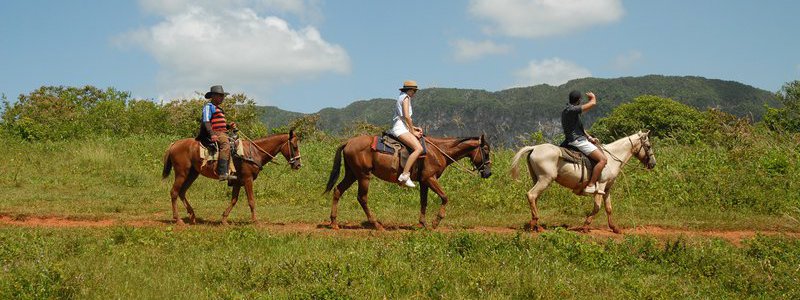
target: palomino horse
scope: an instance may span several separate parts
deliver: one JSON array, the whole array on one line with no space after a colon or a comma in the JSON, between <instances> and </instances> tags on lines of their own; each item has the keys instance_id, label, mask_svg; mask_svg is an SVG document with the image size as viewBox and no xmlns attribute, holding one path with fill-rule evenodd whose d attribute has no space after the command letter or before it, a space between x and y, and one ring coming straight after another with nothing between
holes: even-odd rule
<instances>
[{"instance_id":1,"label":"palomino horse","mask_svg":"<svg viewBox=\"0 0 800 300\"><path fill-rule=\"evenodd\" d=\"M255 201L253 189L253 182L257 177L264 165L271 162L280 152L289 163L292 169L296 170L301 167L300 156L297 139L293 130L286 134L277 134L251 141L241 141L247 159L233 158L233 162L236 167L237 180L232 182L232 196L231 203L222 215L222 225L228 225L227 219L230 212L237 202L241 186L245 187L253 223L257 223L255 211ZM177 199L179 196L189 214L191 224L196 224L196 217L193 209L186 198L187 191L199 175L214 179L218 179L216 172L216 162L204 165L199 152L200 143L191 137L173 142L166 151L164 158L164 166L161 178L169 177L170 169L175 168L175 179L170 193L172 206L173 218L178 225L184 224L177 211Z\"/></svg>"},{"instance_id":2,"label":"palomino horse","mask_svg":"<svg viewBox=\"0 0 800 300\"><path fill-rule=\"evenodd\" d=\"M563 186L581 192L582 185L581 178L588 179L591 174L591 170L582 170L575 164L565 162L561 157L561 149L557 146L550 144L524 147L517 152L513 159L511 170L511 175L515 180L518 176L518 164L520 159L524 154L528 157L527 161L530 174L535 184L528 192L527 196L532 214L530 228L535 231L543 230L538 223L539 217L537 205L537 198L550 184L554 180ZM609 159L597 183L598 190L603 190L605 194L594 194L594 208L587 216L581 231L588 232L593 218L600 209L601 202L605 202L605 209L608 219L608 226L616 233L622 233L612 221L611 190L617 177L621 172L624 166L632 156L636 156L649 170L655 167L656 161L648 136L648 132L639 132L601 147Z\"/></svg>"},{"instance_id":3,"label":"palomino horse","mask_svg":"<svg viewBox=\"0 0 800 300\"><path fill-rule=\"evenodd\" d=\"M397 183L398 171L393 163L394 159L392 155L380 153L372 150L371 146L374 136L361 135L350 139L336 150L333 167L326 188L325 193L332 190L340 174L342 156L344 152L345 176L335 189L333 195L330 227L339 230L337 221L338 203L341 196L354 182L358 181L358 194L357 199L364 211L370 223L378 230L384 230L383 226L379 223L369 209L367 203L367 197L370 179L372 174L385 181ZM432 228L436 228L441 220L445 217L445 209L448 202L448 198L438 181L447 166L464 157L469 157L475 169L479 171L482 178L488 178L491 174L490 147L483 135L479 137L463 138L436 138L426 137L428 148L427 156L418 160L411 173L411 178L420 182L420 199L421 205L419 221L419 226L426 227L427 194L430 187L441 199L441 207ZM417 168L422 163L422 169Z\"/></svg>"}]
</instances>

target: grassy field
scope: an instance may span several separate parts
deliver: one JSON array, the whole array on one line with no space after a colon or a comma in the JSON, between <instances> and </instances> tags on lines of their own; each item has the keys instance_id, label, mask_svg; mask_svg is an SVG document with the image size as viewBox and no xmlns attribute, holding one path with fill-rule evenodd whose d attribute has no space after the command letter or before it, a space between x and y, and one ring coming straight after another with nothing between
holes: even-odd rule
<instances>
[{"instance_id":1,"label":"grassy field","mask_svg":"<svg viewBox=\"0 0 800 300\"><path fill-rule=\"evenodd\" d=\"M249 225L247 202L240 202L231 215L236 227L190 226L180 229L172 227L168 191L172 180L161 181L162 153L175 137L141 136L126 138L97 138L86 141L29 143L6 138L6 157L0 160L0 214L16 218L56 216L73 219L165 222L161 225L144 227L118 226L99 228L36 228L0 226L0 298L229 298L233 299L272 298L328 299L369 298L668 298L800 298L800 241L792 238L757 236L735 245L723 240L692 237L658 240L644 235L605 240L556 229L535 237L523 231L504 235L468 233L458 229L479 226L520 227L530 219L525 193L532 185L526 174L521 181L512 181L507 174L513 149L494 149L494 176L485 180L449 168L441 181L451 200L443 226L455 229L447 232L416 231L358 235L341 234L322 229L314 233L274 232ZM745 230L800 231L800 175L796 137L754 137L754 142L737 147L681 146L658 140L654 145L659 165L649 173L636 161L631 162L620 179L614 193L615 221L625 229L642 225L703 230ZM292 172L287 165L268 165L256 182L257 212L263 222L327 223L331 196L322 194L338 140L302 142L303 169ZM418 191L374 180L370 192L370 206L383 223L415 225L419 210ZM568 190L553 185L540 200L541 221L547 226L578 225L591 207L590 199L573 196ZM201 219L218 221L230 198L230 190L222 183L201 177L187 194ZM351 189L340 203L339 222L360 223L366 219ZM429 219L434 217L439 201L432 192ZM605 227L605 217L597 217L595 227Z\"/></svg>"},{"instance_id":2,"label":"grassy field","mask_svg":"<svg viewBox=\"0 0 800 300\"><path fill-rule=\"evenodd\" d=\"M658 164L654 170L647 172L635 158L627 167L613 193L614 214L619 225L629 227L645 224L669 227L689 228L794 230L800 227L800 169L796 141L789 140L762 142L740 148L730 149L701 146L682 146L656 142L655 147ZM65 216L78 219L169 220L171 216L168 192L172 178L162 181L160 175L164 150L174 138L143 136L120 139L98 139L75 142L6 142L6 157L0 160L0 185L4 190L0 213L15 216ZM279 165L268 164L255 184L257 211L262 220L270 222L323 222L328 220L331 195L321 195L331 167L334 149L340 142L335 141L308 141L301 144L304 168L292 172L281 157ZM457 227L484 226L520 227L531 218L525 194L532 184L525 170L520 181L510 180L508 170L513 150L497 149L493 153L493 177L484 180L450 167L440 181L451 199L443 225ZM380 220L388 223L415 224L419 210L418 191L375 180L371 184L369 204ZM541 221L546 225L577 224L592 207L590 198L575 196L561 186L553 185L540 199ZM230 189L215 180L200 178L187 193L200 218L217 221L230 199ZM366 217L355 199L356 190L353 186L340 201L340 221L345 222L362 222ZM246 202L240 202L231 215L233 222L250 220ZM438 196L430 193L429 218L433 218L439 203ZM605 218L597 218L598 224L603 224ZM462 166L469 167L464 160Z\"/></svg>"},{"instance_id":3,"label":"grassy field","mask_svg":"<svg viewBox=\"0 0 800 300\"><path fill-rule=\"evenodd\" d=\"M665 244L646 237L628 237L623 240L595 241L574 233L556 230L535 237L522 233L512 237L480 234L420 232L414 234L386 235L371 237L315 236L300 234L273 234L248 227L221 229L202 227L185 229L116 227L99 229L51 229L5 228L0 231L0 299L82 298L123 299L195 299L222 298L226 299L281 298L303 299L426 298L520 299L609 298L645 299L654 298L770 298L797 299L800 295L800 241L756 236L739 248L718 240L676 239Z\"/></svg>"}]
</instances>

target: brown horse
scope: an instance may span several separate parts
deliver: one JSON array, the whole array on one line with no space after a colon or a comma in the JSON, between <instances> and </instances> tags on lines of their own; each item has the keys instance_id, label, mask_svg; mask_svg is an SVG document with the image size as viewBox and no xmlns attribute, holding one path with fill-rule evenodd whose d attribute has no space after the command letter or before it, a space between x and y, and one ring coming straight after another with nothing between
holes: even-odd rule
<instances>
[{"instance_id":1,"label":"brown horse","mask_svg":"<svg viewBox=\"0 0 800 300\"><path fill-rule=\"evenodd\" d=\"M354 182L358 181L358 194L357 199L371 224L378 230L384 230L383 226L379 223L369 209L367 203L367 197L370 179L372 174L385 181L396 183L399 172L395 165L393 156L371 150L371 144L374 137L365 135L351 138L336 150L333 167L326 188L325 193L332 190L340 174L342 155L344 153L345 174L343 180L334 188L330 221L331 229L339 230L339 226L337 222L338 202L341 196ZM433 224L433 228L437 227L439 223L445 216L445 209L448 202L448 198L438 181L447 166L464 157L470 157L474 168L479 171L482 178L488 178L491 174L490 146L483 135L479 137L463 138L436 138L426 137L428 148L427 156L423 159L419 159L411 173L411 178L420 183L420 200L421 204L419 222L419 226L426 227L427 194L430 187L441 199L441 206L438 214ZM421 163L422 167L418 168Z\"/></svg>"},{"instance_id":2,"label":"brown horse","mask_svg":"<svg viewBox=\"0 0 800 300\"><path fill-rule=\"evenodd\" d=\"M264 165L272 161L278 153L282 154L294 170L300 169L301 165L297 138L293 130L286 134L277 134L251 141L242 141L245 159L234 157L233 162L236 168L237 180L232 182L232 196L231 203L222 215L222 225L228 225L227 219L230 212L237 202L241 186L245 187L253 223L257 223L255 212L255 201L253 189L253 182L257 177ZM177 208L177 200L179 196L189 214L191 224L196 224L196 217L193 209L186 198L187 191L199 175L214 179L219 179L216 170L216 161L204 165L199 153L200 143L194 139L188 138L173 142L166 151L164 158L164 166L162 174L162 178L168 177L172 168L175 168L175 179L170 193L172 206L173 218L178 225L185 224L178 215Z\"/></svg>"}]
</instances>

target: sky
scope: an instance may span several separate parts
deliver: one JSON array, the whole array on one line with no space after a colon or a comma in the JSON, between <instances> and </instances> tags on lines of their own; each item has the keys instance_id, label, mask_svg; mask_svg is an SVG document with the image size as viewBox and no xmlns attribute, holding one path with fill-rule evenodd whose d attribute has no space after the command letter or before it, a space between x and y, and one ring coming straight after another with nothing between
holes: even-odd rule
<instances>
[{"instance_id":1,"label":"sky","mask_svg":"<svg viewBox=\"0 0 800 300\"><path fill-rule=\"evenodd\" d=\"M309 113L328 107L343 107L356 100L396 97L403 80L416 80L421 88L442 87L493 90L542 84L561 85L572 79L588 77L612 78L653 74L702 77L735 81L774 92L787 82L800 79L800 41L796 32L800 25L800 1L786 0L668 0L435 0L378 1L372 0L141 0L137 1L65 0L0 0L0 91L10 102L44 85L111 87L131 93L134 98L160 102L204 94L211 85L222 84L227 92L244 93L261 105L271 105L288 110Z\"/></svg>"}]
</instances>

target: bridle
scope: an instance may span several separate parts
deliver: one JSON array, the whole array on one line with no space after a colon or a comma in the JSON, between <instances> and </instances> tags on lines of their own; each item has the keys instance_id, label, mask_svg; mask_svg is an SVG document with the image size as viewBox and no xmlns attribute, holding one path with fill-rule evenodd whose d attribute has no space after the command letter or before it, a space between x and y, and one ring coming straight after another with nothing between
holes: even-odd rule
<instances>
[{"instance_id":1,"label":"bridle","mask_svg":"<svg viewBox=\"0 0 800 300\"><path fill-rule=\"evenodd\" d=\"M291 143L291 137L287 141L280 145L277 149L276 155L280 152L283 147L288 145L290 154L287 160L288 164L294 166L301 159L301 155L297 154L296 156L294 150L296 146L297 147L296 143ZM262 148L247 136L243 136L257 149L270 157L270 162L277 164L280 164L275 161L276 156L270 153Z\"/></svg>"},{"instance_id":2,"label":"bridle","mask_svg":"<svg viewBox=\"0 0 800 300\"><path fill-rule=\"evenodd\" d=\"M480 149L481 161L481 165L477 167L473 165L473 169L471 170L464 169L460 167L456 164L454 166L458 169L463 171L469 174L475 174L475 171L482 172L485 170L486 166L490 165L491 161L487 152L483 148L484 144L482 141L478 148ZM427 143L433 146L443 155L452 162L458 161L450 156L437 145L433 142L426 139ZM477 153L471 158L476 159L478 154Z\"/></svg>"}]
</instances>

